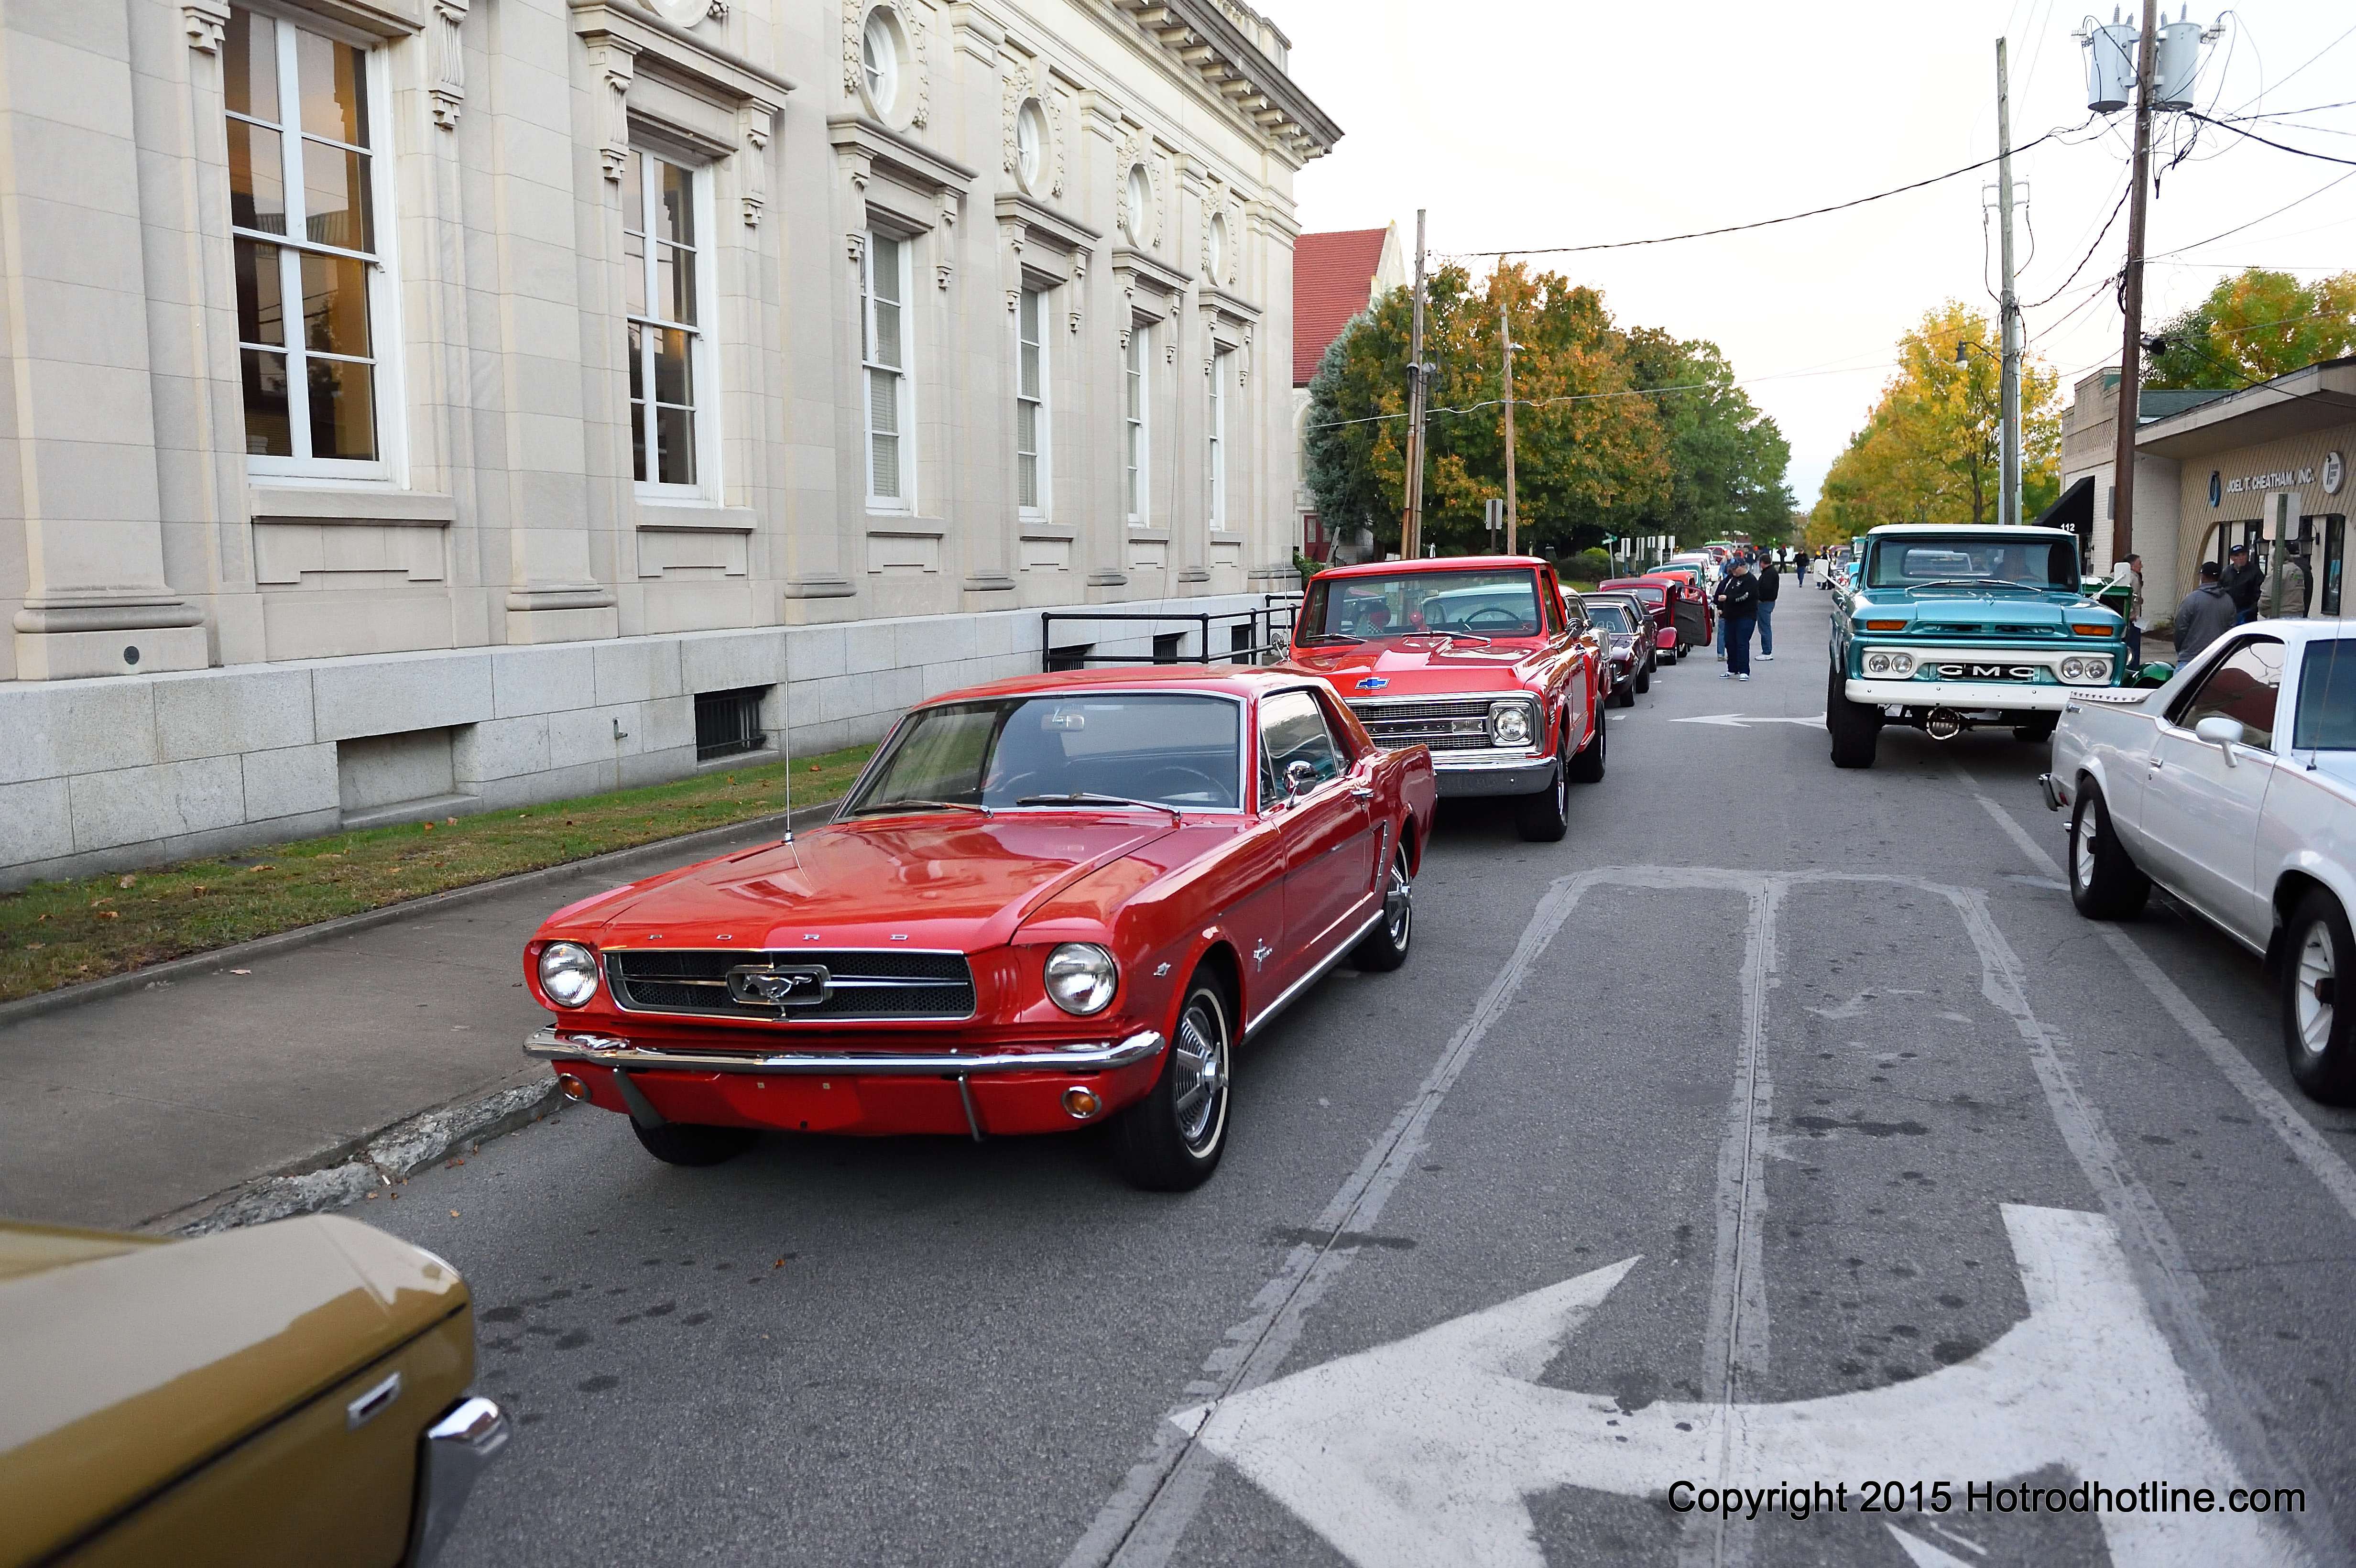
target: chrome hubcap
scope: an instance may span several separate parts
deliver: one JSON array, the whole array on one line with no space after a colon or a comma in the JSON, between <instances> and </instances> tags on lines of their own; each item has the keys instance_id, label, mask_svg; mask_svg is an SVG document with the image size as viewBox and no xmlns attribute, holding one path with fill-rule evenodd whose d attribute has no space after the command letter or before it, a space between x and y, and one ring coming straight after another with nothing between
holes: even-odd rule
<instances>
[{"instance_id":1,"label":"chrome hubcap","mask_svg":"<svg viewBox=\"0 0 2356 1568\"><path fill-rule=\"evenodd\" d=\"M1408 944L1412 918L1411 897L1411 883L1403 849L1395 856L1385 894L1384 912L1389 940L1395 949L1404 950Z\"/></svg>"},{"instance_id":2,"label":"chrome hubcap","mask_svg":"<svg viewBox=\"0 0 2356 1568\"><path fill-rule=\"evenodd\" d=\"M2302 1044L2309 1056L2321 1056L2329 1047L2336 1011L2336 956L2329 927L2319 922L2310 928L2297 957L2296 1005L2297 1021Z\"/></svg>"},{"instance_id":3,"label":"chrome hubcap","mask_svg":"<svg viewBox=\"0 0 2356 1568\"><path fill-rule=\"evenodd\" d=\"M1226 1022L1208 999L1198 997L1191 1000L1180 1023L1173 1049L1173 1102L1180 1136L1191 1152L1201 1155L1216 1142L1223 1126L1228 1072Z\"/></svg>"}]
</instances>

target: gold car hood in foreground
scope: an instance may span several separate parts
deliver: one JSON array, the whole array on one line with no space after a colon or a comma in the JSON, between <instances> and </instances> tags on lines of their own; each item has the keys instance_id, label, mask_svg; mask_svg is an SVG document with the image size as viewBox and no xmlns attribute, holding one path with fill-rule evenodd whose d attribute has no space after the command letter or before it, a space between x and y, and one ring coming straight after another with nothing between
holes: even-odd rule
<instances>
[{"instance_id":1,"label":"gold car hood in foreground","mask_svg":"<svg viewBox=\"0 0 2356 1568\"><path fill-rule=\"evenodd\" d=\"M0 1224L0 1513L9 1551L40 1556L97 1527L139 1499L418 1335L467 1303L456 1272L431 1254L348 1219L318 1215L184 1243Z\"/></svg>"}]
</instances>

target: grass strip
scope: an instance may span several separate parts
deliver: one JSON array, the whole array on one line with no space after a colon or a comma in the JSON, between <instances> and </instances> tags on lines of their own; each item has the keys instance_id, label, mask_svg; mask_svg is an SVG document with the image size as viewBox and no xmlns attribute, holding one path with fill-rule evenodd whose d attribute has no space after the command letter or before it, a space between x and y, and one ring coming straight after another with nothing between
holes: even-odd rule
<instances>
[{"instance_id":1,"label":"grass strip","mask_svg":"<svg viewBox=\"0 0 2356 1568\"><path fill-rule=\"evenodd\" d=\"M354 831L129 873L111 872L0 892L0 1002L434 893L782 811L785 763L769 763L636 789L429 822ZM840 798L873 749L862 746L794 762L793 796L797 807Z\"/></svg>"}]
</instances>

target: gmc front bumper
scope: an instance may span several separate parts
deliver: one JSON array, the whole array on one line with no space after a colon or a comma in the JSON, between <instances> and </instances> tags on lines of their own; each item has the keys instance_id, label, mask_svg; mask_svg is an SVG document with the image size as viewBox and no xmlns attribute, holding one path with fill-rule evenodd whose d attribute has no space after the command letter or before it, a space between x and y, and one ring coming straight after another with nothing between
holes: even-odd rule
<instances>
[{"instance_id":1,"label":"gmc front bumper","mask_svg":"<svg viewBox=\"0 0 2356 1568\"><path fill-rule=\"evenodd\" d=\"M1961 711L2063 711L2072 692L2069 686L2019 682L1926 681L1916 679L1868 679L1850 677L1845 681L1845 694L1851 701L1877 706L1943 707Z\"/></svg>"}]
</instances>

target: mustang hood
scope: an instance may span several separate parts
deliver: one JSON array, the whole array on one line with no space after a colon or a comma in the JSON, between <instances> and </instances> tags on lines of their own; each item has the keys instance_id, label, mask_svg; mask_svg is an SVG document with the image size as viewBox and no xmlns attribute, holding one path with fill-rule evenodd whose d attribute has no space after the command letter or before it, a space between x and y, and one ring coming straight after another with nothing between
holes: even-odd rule
<instances>
[{"instance_id":1,"label":"mustang hood","mask_svg":"<svg viewBox=\"0 0 2356 1568\"><path fill-rule=\"evenodd\" d=\"M661 936L667 944L697 945L726 938L748 950L796 946L812 934L830 945L883 942L903 935L917 947L977 949L1006 941L1030 908L1077 877L1169 834L1172 826L1162 815L1059 813L873 818L830 825L782 843L695 866L598 911L606 941L626 946Z\"/></svg>"},{"instance_id":2,"label":"mustang hood","mask_svg":"<svg viewBox=\"0 0 2356 1568\"><path fill-rule=\"evenodd\" d=\"M1487 646L1430 636L1415 636L1390 641L1333 646L1314 645L1295 650L1290 663L1295 667L1329 678L1344 699L1445 692L1512 692L1526 689L1529 677L1525 667L1540 657L1540 648L1522 641L1499 642Z\"/></svg>"}]
</instances>

